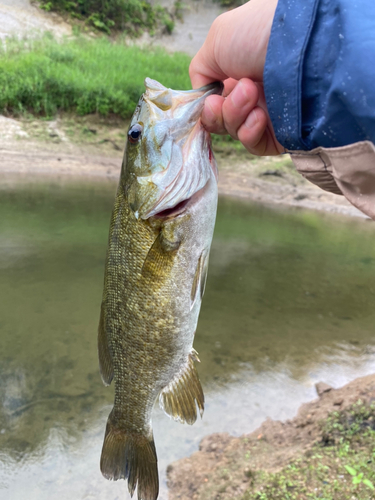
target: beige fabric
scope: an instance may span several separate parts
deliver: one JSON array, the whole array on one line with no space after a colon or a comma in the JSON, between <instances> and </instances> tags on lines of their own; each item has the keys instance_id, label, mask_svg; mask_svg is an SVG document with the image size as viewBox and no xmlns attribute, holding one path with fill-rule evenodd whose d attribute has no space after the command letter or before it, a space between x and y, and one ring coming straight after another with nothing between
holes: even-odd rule
<instances>
[{"instance_id":1,"label":"beige fabric","mask_svg":"<svg viewBox=\"0 0 375 500\"><path fill-rule=\"evenodd\" d=\"M370 217L375 220L375 145L371 142L365 141L338 148L319 148L309 151L288 151L298 171L310 181L327 191L343 195L356 207Z\"/></svg>"}]
</instances>

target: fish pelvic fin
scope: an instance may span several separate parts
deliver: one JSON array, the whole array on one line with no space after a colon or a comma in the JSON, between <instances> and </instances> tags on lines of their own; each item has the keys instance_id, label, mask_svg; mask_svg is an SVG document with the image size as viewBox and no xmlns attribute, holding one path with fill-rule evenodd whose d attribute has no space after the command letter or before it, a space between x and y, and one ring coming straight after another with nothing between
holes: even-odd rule
<instances>
[{"instance_id":1,"label":"fish pelvic fin","mask_svg":"<svg viewBox=\"0 0 375 500\"><path fill-rule=\"evenodd\" d=\"M159 404L166 414L182 423L194 424L197 418L197 407L202 418L204 407L204 396L202 388L194 362L194 360L199 361L196 351L193 348L189 355L187 364L162 391L159 398Z\"/></svg>"},{"instance_id":2,"label":"fish pelvic fin","mask_svg":"<svg viewBox=\"0 0 375 500\"><path fill-rule=\"evenodd\" d=\"M153 436L149 437L142 434L127 432L114 424L111 418L112 411L108 419L101 457L100 465L101 471L104 477L110 480L124 479L128 481L128 489L132 498L137 485L138 500L157 500L159 489L159 483L156 451Z\"/></svg>"},{"instance_id":3,"label":"fish pelvic fin","mask_svg":"<svg viewBox=\"0 0 375 500\"><path fill-rule=\"evenodd\" d=\"M99 325L98 330L98 347L99 363L100 371L103 383L107 386L111 384L114 374L113 364L112 357L110 352L107 334L105 329L104 314L104 308L102 303Z\"/></svg>"}]
</instances>

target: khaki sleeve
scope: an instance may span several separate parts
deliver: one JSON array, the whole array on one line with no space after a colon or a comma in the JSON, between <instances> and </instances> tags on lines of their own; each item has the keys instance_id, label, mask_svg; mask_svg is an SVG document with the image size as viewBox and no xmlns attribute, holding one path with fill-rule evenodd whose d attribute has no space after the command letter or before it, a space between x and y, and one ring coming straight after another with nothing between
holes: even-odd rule
<instances>
[{"instance_id":1,"label":"khaki sleeve","mask_svg":"<svg viewBox=\"0 0 375 500\"><path fill-rule=\"evenodd\" d=\"M365 141L338 148L317 148L311 151L288 151L296 168L305 178L327 191L344 196L357 208L370 217L375 220L375 148L373 142Z\"/></svg>"}]
</instances>

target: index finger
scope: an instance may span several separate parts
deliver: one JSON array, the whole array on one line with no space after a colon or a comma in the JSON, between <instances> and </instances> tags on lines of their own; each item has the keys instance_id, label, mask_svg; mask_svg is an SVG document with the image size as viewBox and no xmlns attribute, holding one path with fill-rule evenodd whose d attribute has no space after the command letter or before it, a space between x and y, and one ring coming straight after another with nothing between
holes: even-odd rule
<instances>
[{"instance_id":1,"label":"index finger","mask_svg":"<svg viewBox=\"0 0 375 500\"><path fill-rule=\"evenodd\" d=\"M189 69L189 73L193 89L197 89L215 81L223 81L229 77L219 68L214 59L210 55L205 46L203 46L193 59L191 62Z\"/></svg>"}]
</instances>

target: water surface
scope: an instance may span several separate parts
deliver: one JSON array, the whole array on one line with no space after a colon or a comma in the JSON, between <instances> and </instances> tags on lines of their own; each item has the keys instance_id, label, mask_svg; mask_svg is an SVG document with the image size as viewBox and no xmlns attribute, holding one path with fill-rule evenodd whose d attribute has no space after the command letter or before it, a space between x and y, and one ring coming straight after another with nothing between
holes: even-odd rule
<instances>
[{"instance_id":1,"label":"water surface","mask_svg":"<svg viewBox=\"0 0 375 500\"><path fill-rule=\"evenodd\" d=\"M292 418L301 403L315 398L314 383L320 380L339 386L358 376L375 372L374 312L375 272L374 225L366 220L351 220L306 211L276 210L224 198L220 203L210 262L210 272L195 344L202 362L198 367L207 402L203 420L190 427L173 422L157 408L154 415L155 438L163 481L167 464L196 450L201 438L208 433L226 431L236 435L253 430L267 417L279 419ZM113 389L102 386L98 371L96 337L109 221L115 189L114 182L78 184L47 181L27 185L2 183L0 195L0 498L5 500L128 499L125 482L110 483L100 476L99 460L105 424L112 403ZM164 481L160 498L168 498Z\"/></svg>"}]
</instances>

